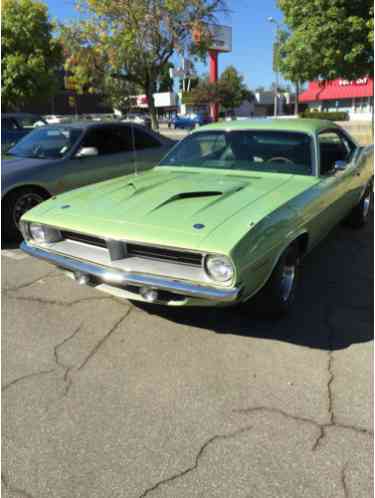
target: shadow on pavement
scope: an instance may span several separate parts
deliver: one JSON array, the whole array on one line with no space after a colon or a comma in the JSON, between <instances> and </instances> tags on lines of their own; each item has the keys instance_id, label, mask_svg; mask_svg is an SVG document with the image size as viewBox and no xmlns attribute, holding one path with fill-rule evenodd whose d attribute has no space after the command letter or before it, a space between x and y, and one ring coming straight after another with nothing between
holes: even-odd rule
<instances>
[{"instance_id":1,"label":"shadow on pavement","mask_svg":"<svg viewBox=\"0 0 375 498\"><path fill-rule=\"evenodd\" d=\"M373 224L372 219L366 228L358 231L342 226L338 227L316 248L307 256L302 265L301 278L293 311L289 316L278 320L256 316L252 313L236 308L174 308L137 303L133 303L150 314L158 314L171 321L193 327L211 330L219 334L227 334L283 341L302 346L327 350L338 350L356 343L367 342L373 339Z\"/></svg>"}]
</instances>

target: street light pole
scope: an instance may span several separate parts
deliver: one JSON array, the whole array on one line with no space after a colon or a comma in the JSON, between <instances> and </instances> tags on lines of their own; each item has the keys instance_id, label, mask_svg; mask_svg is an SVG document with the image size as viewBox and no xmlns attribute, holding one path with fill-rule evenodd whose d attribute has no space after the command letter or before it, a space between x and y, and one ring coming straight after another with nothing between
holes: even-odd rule
<instances>
[{"instance_id":1,"label":"street light pole","mask_svg":"<svg viewBox=\"0 0 375 498\"><path fill-rule=\"evenodd\" d=\"M274 100L274 116L277 117L278 115L278 97L279 77L279 73L276 58L277 42L279 38L279 36L280 24L271 16L267 18L268 22L272 23L276 25L276 35L274 45L273 59L273 63L275 75L275 79Z\"/></svg>"}]
</instances>

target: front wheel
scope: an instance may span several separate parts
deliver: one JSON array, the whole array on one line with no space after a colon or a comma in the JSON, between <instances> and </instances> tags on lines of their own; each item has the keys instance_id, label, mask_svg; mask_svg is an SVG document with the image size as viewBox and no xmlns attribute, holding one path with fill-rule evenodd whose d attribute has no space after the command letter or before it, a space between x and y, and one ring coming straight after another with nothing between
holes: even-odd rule
<instances>
[{"instance_id":1,"label":"front wheel","mask_svg":"<svg viewBox=\"0 0 375 498\"><path fill-rule=\"evenodd\" d=\"M19 223L22 216L26 212L45 200L48 196L45 194L31 188L22 188L20 189L9 193L4 201L2 212L2 221L4 237L11 240L18 240L21 236L19 229Z\"/></svg>"},{"instance_id":2,"label":"front wheel","mask_svg":"<svg viewBox=\"0 0 375 498\"><path fill-rule=\"evenodd\" d=\"M294 302L296 288L299 278L299 264L300 260L298 247L296 243L293 243L284 251L273 271L270 278L266 284L250 302L255 311L261 313L275 316L288 314Z\"/></svg>"}]
</instances>

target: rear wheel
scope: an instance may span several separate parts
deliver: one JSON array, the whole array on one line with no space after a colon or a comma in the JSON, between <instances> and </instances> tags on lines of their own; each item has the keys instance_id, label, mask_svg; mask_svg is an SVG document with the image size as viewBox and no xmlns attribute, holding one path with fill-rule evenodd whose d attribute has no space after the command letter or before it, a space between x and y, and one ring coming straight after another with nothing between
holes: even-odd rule
<instances>
[{"instance_id":1,"label":"rear wheel","mask_svg":"<svg viewBox=\"0 0 375 498\"><path fill-rule=\"evenodd\" d=\"M372 205L373 199L373 185L371 182L367 187L358 205L354 207L348 218L348 224L354 228L361 228L367 223Z\"/></svg>"},{"instance_id":2,"label":"rear wheel","mask_svg":"<svg viewBox=\"0 0 375 498\"><path fill-rule=\"evenodd\" d=\"M257 312L274 316L287 314L290 310L294 301L296 288L299 278L299 264L300 258L298 245L294 242L282 254L267 283L249 303L252 308Z\"/></svg>"},{"instance_id":3,"label":"rear wheel","mask_svg":"<svg viewBox=\"0 0 375 498\"><path fill-rule=\"evenodd\" d=\"M13 240L18 240L21 236L19 229L19 223L23 214L48 198L48 194L33 188L25 187L9 193L4 201L2 212L2 222L4 237Z\"/></svg>"}]
</instances>

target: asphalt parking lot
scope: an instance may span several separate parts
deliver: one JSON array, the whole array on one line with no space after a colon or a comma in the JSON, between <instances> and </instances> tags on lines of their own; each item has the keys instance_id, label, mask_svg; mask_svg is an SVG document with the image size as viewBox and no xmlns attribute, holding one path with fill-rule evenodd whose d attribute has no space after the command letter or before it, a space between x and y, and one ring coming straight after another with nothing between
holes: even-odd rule
<instances>
[{"instance_id":1,"label":"asphalt parking lot","mask_svg":"<svg viewBox=\"0 0 375 498\"><path fill-rule=\"evenodd\" d=\"M295 310L289 318L275 321L251 317L234 309L172 309L147 307L120 301L92 289L78 286L52 267L22 254L17 248L2 249L3 325L2 343L3 359L3 495L12 498L79 498L204 497L367 498L372 496L373 258L373 223L360 232L340 226L304 262Z\"/></svg>"}]
</instances>

